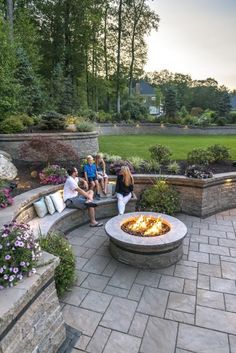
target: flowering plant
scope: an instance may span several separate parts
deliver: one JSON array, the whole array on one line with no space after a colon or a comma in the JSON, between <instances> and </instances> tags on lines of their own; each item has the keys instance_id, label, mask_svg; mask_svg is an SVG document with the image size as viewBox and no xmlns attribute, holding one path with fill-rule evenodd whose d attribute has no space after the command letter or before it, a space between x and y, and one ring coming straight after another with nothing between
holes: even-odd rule
<instances>
[{"instance_id":1,"label":"flowering plant","mask_svg":"<svg viewBox=\"0 0 236 353\"><path fill-rule=\"evenodd\" d=\"M67 173L66 170L58 165L49 165L49 166L43 169L41 173L39 173L40 181L41 184L60 184L64 183L67 177Z\"/></svg>"},{"instance_id":2,"label":"flowering plant","mask_svg":"<svg viewBox=\"0 0 236 353\"><path fill-rule=\"evenodd\" d=\"M36 272L35 268L36 262L40 255L40 248L38 242L34 241L33 234L28 224L12 222L4 225L0 232L0 289L3 289L5 287L11 287L21 280L25 275L30 276L31 274Z\"/></svg>"},{"instance_id":3,"label":"flowering plant","mask_svg":"<svg viewBox=\"0 0 236 353\"><path fill-rule=\"evenodd\" d=\"M10 188L6 186L7 187L1 188L0 189L0 208L5 208L10 205L12 205L13 201L13 199L10 193L11 192L11 188Z\"/></svg>"}]
</instances>

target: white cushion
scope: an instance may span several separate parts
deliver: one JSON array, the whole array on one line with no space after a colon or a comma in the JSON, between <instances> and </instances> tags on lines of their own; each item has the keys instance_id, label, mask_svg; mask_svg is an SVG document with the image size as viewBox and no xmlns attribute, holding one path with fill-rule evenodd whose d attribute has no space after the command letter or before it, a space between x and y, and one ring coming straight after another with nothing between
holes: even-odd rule
<instances>
[{"instance_id":1,"label":"white cushion","mask_svg":"<svg viewBox=\"0 0 236 353\"><path fill-rule=\"evenodd\" d=\"M60 191L56 192L55 193L50 195L51 198L53 202L55 209L60 213L65 209L66 205L63 200L63 199L62 195Z\"/></svg>"},{"instance_id":2,"label":"white cushion","mask_svg":"<svg viewBox=\"0 0 236 353\"><path fill-rule=\"evenodd\" d=\"M56 210L51 197L50 196L50 195L46 196L45 197L45 201L49 214L51 214L51 215L55 213L56 211Z\"/></svg>"},{"instance_id":3,"label":"white cushion","mask_svg":"<svg viewBox=\"0 0 236 353\"><path fill-rule=\"evenodd\" d=\"M41 197L41 199L33 203L34 207L38 217L43 218L48 212L48 210L43 197L42 199Z\"/></svg>"}]
</instances>

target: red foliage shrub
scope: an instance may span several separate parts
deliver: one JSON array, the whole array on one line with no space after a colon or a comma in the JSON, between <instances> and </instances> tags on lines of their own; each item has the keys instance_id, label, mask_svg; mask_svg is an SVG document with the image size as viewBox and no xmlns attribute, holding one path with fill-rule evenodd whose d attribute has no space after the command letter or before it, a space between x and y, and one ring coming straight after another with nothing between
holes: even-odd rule
<instances>
[{"instance_id":1,"label":"red foliage shrub","mask_svg":"<svg viewBox=\"0 0 236 353\"><path fill-rule=\"evenodd\" d=\"M19 148L19 155L25 160L36 161L34 162L42 161L46 162L50 164L56 161L66 160L70 160L77 161L79 157L77 151L70 145L64 142L59 141L54 138L47 138L41 136L34 138L21 144Z\"/></svg>"}]
</instances>

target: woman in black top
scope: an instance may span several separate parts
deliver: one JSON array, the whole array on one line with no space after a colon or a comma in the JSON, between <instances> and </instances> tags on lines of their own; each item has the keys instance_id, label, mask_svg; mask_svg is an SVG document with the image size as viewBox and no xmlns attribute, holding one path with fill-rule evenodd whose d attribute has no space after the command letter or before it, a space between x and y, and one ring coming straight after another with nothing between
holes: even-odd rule
<instances>
[{"instance_id":1,"label":"woman in black top","mask_svg":"<svg viewBox=\"0 0 236 353\"><path fill-rule=\"evenodd\" d=\"M116 187L115 192L116 190L118 202L118 208L119 214L124 214L126 205L131 198L132 196L134 181L133 177L131 174L129 167L125 166L122 166L119 174L117 178Z\"/></svg>"}]
</instances>

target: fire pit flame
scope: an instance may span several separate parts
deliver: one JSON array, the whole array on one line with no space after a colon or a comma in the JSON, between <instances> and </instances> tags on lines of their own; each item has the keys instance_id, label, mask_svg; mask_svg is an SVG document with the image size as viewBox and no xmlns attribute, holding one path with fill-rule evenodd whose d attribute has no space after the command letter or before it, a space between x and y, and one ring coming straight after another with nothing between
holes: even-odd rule
<instances>
[{"instance_id":1,"label":"fire pit flame","mask_svg":"<svg viewBox=\"0 0 236 353\"><path fill-rule=\"evenodd\" d=\"M162 235L166 233L170 230L170 227L163 221L161 217L156 218L152 216L147 216L141 215L138 217L134 217L130 218L121 224L121 229L124 231L132 235L141 236L155 236Z\"/></svg>"}]
</instances>

